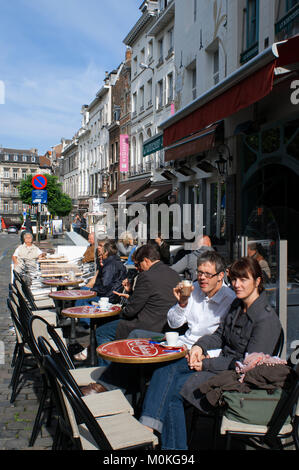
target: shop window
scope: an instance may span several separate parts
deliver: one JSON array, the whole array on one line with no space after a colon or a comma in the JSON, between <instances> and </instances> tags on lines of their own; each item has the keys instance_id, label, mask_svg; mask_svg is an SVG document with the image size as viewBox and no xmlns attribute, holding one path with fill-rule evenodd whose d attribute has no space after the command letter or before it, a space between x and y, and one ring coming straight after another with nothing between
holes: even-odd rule
<instances>
[{"instance_id":1,"label":"shop window","mask_svg":"<svg viewBox=\"0 0 299 470\"><path fill-rule=\"evenodd\" d=\"M262 132L262 153L272 153L279 150L280 146L280 129L278 128L273 128Z\"/></svg>"},{"instance_id":2,"label":"shop window","mask_svg":"<svg viewBox=\"0 0 299 470\"><path fill-rule=\"evenodd\" d=\"M259 134L254 134L247 136L245 139L245 143L254 150L258 151L259 149Z\"/></svg>"}]
</instances>

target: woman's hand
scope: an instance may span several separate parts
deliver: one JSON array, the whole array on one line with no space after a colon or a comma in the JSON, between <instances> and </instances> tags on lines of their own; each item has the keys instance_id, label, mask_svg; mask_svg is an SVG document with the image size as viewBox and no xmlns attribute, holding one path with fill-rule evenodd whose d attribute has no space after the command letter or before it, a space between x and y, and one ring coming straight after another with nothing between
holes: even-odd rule
<instances>
[{"instance_id":1,"label":"woman's hand","mask_svg":"<svg viewBox=\"0 0 299 470\"><path fill-rule=\"evenodd\" d=\"M130 292L131 290L131 285L128 279L127 278L122 281L122 285L124 288L126 292Z\"/></svg>"},{"instance_id":2,"label":"woman's hand","mask_svg":"<svg viewBox=\"0 0 299 470\"><path fill-rule=\"evenodd\" d=\"M205 357L202 348L198 346L193 346L190 351L187 357L188 364L191 370L192 369L197 370L201 370L202 365L202 361Z\"/></svg>"}]
</instances>

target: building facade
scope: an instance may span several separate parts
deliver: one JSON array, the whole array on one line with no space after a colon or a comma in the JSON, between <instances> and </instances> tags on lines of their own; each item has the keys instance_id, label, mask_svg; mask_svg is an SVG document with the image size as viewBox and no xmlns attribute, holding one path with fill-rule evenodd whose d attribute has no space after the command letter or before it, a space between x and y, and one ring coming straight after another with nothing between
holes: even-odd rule
<instances>
[{"instance_id":1,"label":"building facade","mask_svg":"<svg viewBox=\"0 0 299 470\"><path fill-rule=\"evenodd\" d=\"M296 56L299 8L298 1L264 1L252 0L230 1L176 0L174 36L175 58L175 114L159 126L163 136L166 169L174 175L173 183L178 189L180 203L202 203L204 210L203 227L214 243L223 243L229 258L233 258L233 244L239 234L257 238L288 237L290 259L298 259L297 241L290 222L298 215L297 197L292 192L298 181L298 106L292 104L291 95L297 73ZM285 217L288 212L292 213L293 217ZM281 39L288 40L280 44Z\"/></svg>"},{"instance_id":2,"label":"building facade","mask_svg":"<svg viewBox=\"0 0 299 470\"><path fill-rule=\"evenodd\" d=\"M3 218L4 222L6 226L12 225L16 225L20 226L23 215L29 211L34 212L34 207L23 204L20 198L18 187L21 181L29 176L34 176L37 174L51 174L51 163L49 159L43 156L39 156L37 149L24 150L4 148L0 148L0 214Z\"/></svg>"}]
</instances>

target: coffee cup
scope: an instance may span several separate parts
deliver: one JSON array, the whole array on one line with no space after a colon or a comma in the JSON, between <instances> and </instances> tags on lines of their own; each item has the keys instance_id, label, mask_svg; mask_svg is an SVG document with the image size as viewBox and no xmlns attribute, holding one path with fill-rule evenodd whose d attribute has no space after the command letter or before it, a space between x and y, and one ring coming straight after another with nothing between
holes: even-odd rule
<instances>
[{"instance_id":1,"label":"coffee cup","mask_svg":"<svg viewBox=\"0 0 299 470\"><path fill-rule=\"evenodd\" d=\"M166 342L168 346L176 346L179 337L179 333L177 332L166 332L165 334Z\"/></svg>"},{"instance_id":2,"label":"coffee cup","mask_svg":"<svg viewBox=\"0 0 299 470\"><path fill-rule=\"evenodd\" d=\"M99 306L102 307L107 307L109 303L109 298L107 297L101 297L99 301Z\"/></svg>"},{"instance_id":3,"label":"coffee cup","mask_svg":"<svg viewBox=\"0 0 299 470\"><path fill-rule=\"evenodd\" d=\"M188 280L184 280L182 281L181 282L181 295L185 297L189 297L191 295L192 289L192 281Z\"/></svg>"}]
</instances>

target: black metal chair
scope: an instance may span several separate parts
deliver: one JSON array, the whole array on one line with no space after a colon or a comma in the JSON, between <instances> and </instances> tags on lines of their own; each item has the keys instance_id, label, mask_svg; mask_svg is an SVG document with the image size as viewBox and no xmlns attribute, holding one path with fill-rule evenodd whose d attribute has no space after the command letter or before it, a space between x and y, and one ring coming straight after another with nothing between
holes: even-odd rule
<instances>
[{"instance_id":1,"label":"black metal chair","mask_svg":"<svg viewBox=\"0 0 299 470\"><path fill-rule=\"evenodd\" d=\"M28 336L25 329L22 324L19 318L17 305L10 299L7 299L7 303L13 323L15 328L16 336L16 344L14 353L14 357L12 363L13 368L13 372L10 384L10 387L12 387L12 392L10 400L10 403L14 403L15 400L19 392L18 388L20 387L21 383L21 377L27 372L36 368L36 364L31 362L29 365L26 361L34 359L30 346Z\"/></svg>"},{"instance_id":2,"label":"black metal chair","mask_svg":"<svg viewBox=\"0 0 299 470\"><path fill-rule=\"evenodd\" d=\"M61 410L65 407L66 400L70 407L75 417L78 428L81 449L120 450L132 449L133 450L152 450L157 442L156 437L128 413L122 413L96 418L95 417L78 392L78 387L75 385L69 372L64 369L49 355L44 355L44 367L48 374L49 379L55 392L56 399ZM61 395L65 394L65 400Z\"/></svg>"}]
</instances>

